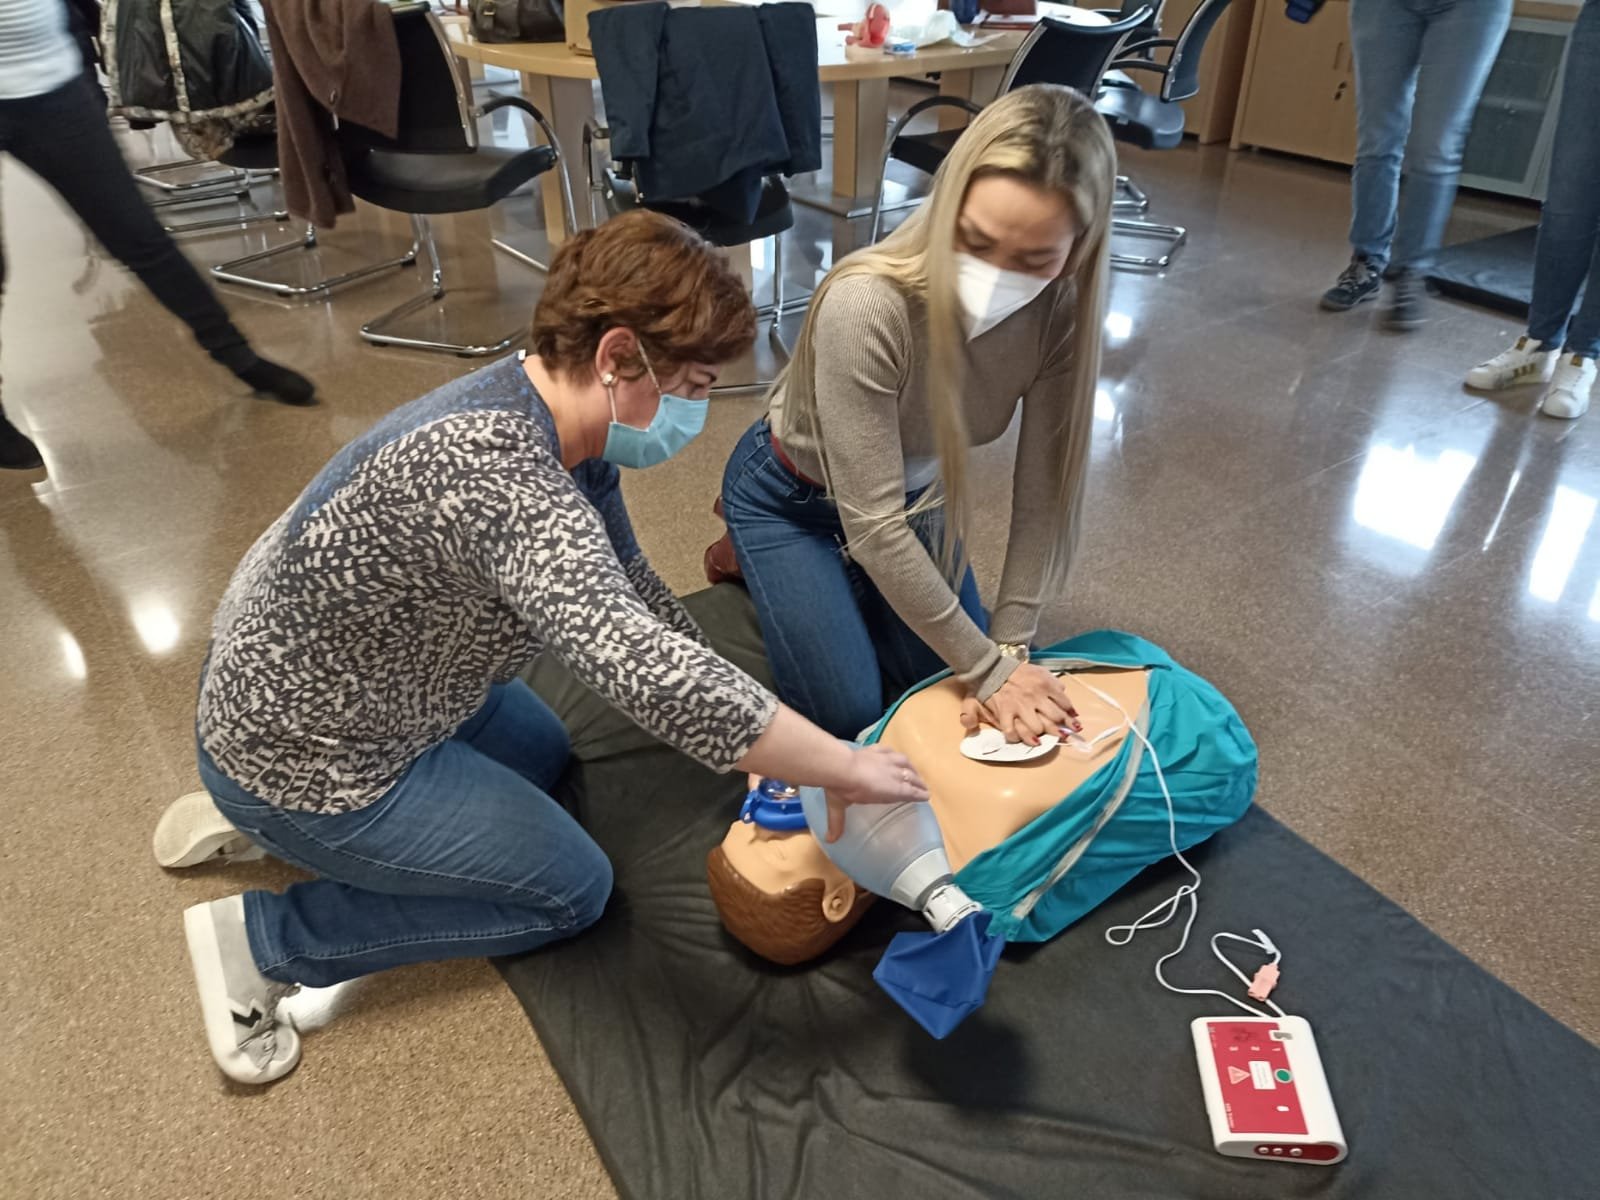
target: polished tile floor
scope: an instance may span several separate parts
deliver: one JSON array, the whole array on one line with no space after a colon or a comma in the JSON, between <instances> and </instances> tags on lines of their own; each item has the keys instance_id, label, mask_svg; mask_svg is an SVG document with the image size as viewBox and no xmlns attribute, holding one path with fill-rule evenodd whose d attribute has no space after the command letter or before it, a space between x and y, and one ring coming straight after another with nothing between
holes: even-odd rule
<instances>
[{"instance_id":1,"label":"polished tile floor","mask_svg":"<svg viewBox=\"0 0 1600 1200\"><path fill-rule=\"evenodd\" d=\"M1126 162L1156 200L1151 215L1188 223L1192 241L1165 276L1118 275L1112 292L1085 541L1071 588L1049 615L1053 632L1111 623L1152 637L1213 680L1236 702L1262 744L1261 804L1587 1038L1600 1039L1600 901L1592 878L1600 816L1600 428L1539 418L1530 390L1487 399L1462 390L1461 373L1516 332L1513 320L1441 302L1428 330L1405 338L1380 331L1372 307L1341 317L1317 312L1314 297L1342 265L1348 184L1330 168L1192 146ZM161 807L195 785L190 748L193 690L212 608L240 554L334 451L384 412L469 368L461 361L363 347L355 328L419 286L410 272L304 304L231 293L228 301L261 349L314 375L325 400L315 411L284 410L243 395L21 169L3 165L5 236L12 274L4 308L4 403L42 445L50 473L0 478L0 672L4 1051L0 1056L0 1177L15 1197L293 1195L606 1197L612 1192L584 1131L512 997L481 962L394 971L334 997L306 997L306 1060L289 1081L259 1093L225 1085L207 1057L178 922L185 904L291 877L270 864L166 875L147 849ZM708 511L725 453L762 405L756 396L717 402L707 434L676 462L629 479L629 501L644 544L675 588L697 587L701 547L718 531ZM471 289L461 316L507 327L527 320L538 278L488 247L484 219L441 222L448 269ZM986 586L997 576L1007 503L1005 442L977 455L993 491L974 547ZM325 239L332 268L402 242L401 226L368 213ZM789 254L797 285L847 230L805 213ZM1528 223L1529 210L1478 198L1459 206L1457 237ZM191 239L197 261L216 262L288 231ZM495 219L526 240L534 205L523 197Z\"/></svg>"}]
</instances>

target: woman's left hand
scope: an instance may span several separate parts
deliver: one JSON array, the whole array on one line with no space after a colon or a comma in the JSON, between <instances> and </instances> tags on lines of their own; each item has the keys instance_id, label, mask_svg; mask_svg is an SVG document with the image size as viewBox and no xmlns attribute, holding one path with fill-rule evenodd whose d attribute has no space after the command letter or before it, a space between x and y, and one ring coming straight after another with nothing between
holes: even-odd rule
<instances>
[{"instance_id":1,"label":"woman's left hand","mask_svg":"<svg viewBox=\"0 0 1600 1200\"><path fill-rule=\"evenodd\" d=\"M1081 721L1060 680L1050 672L1034 664L1024 663L1019 665L996 693L985 704L972 695L963 702L961 718L963 726L970 735L983 724L992 725L1006 735L1008 741L1022 741L1035 746L1043 735L1067 728L1081 730Z\"/></svg>"}]
</instances>

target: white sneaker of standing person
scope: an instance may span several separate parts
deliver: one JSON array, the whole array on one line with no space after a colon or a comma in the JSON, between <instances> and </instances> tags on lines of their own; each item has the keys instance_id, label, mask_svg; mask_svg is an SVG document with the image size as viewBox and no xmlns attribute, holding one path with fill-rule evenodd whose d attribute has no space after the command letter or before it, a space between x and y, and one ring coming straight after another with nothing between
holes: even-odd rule
<instances>
[{"instance_id":1,"label":"white sneaker of standing person","mask_svg":"<svg viewBox=\"0 0 1600 1200\"><path fill-rule=\"evenodd\" d=\"M1465 381L1467 385L1476 389L1493 391L1536 382L1548 382L1553 374L1559 354L1559 349L1547 348L1524 333L1512 347L1473 368L1467 373Z\"/></svg>"},{"instance_id":2,"label":"white sneaker of standing person","mask_svg":"<svg viewBox=\"0 0 1600 1200\"><path fill-rule=\"evenodd\" d=\"M301 1039L290 1018L277 1015L279 1001L299 990L298 986L268 979L257 970L248 942L242 894L189 907L184 913L184 926L209 1046L220 1069L232 1079L247 1084L267 1084L293 1071L301 1056Z\"/></svg>"},{"instance_id":3,"label":"white sneaker of standing person","mask_svg":"<svg viewBox=\"0 0 1600 1200\"><path fill-rule=\"evenodd\" d=\"M185 868L215 859L228 862L245 862L265 857L266 851L233 826L217 808L209 793L202 791L184 795L170 805L159 819L153 838L153 850L159 865L169 868Z\"/></svg>"},{"instance_id":4,"label":"white sneaker of standing person","mask_svg":"<svg viewBox=\"0 0 1600 1200\"><path fill-rule=\"evenodd\" d=\"M1573 355L1563 357L1541 399L1540 409L1546 415L1562 419L1577 419L1587 411L1597 376L1596 359Z\"/></svg>"}]
</instances>

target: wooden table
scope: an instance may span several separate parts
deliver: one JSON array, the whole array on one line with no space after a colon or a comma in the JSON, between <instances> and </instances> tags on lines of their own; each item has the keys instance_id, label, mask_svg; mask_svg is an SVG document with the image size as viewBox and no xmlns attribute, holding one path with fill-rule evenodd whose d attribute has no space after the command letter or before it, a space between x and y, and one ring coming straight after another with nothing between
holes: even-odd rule
<instances>
[{"instance_id":1,"label":"wooden table","mask_svg":"<svg viewBox=\"0 0 1600 1200\"><path fill-rule=\"evenodd\" d=\"M838 16L818 19L819 82L834 89L833 191L848 210L870 202L870 189L876 182L888 117L890 80L941 73L941 92L984 102L993 97L1006 67L1026 35L1018 32L1002 32L981 46L966 50L945 42L904 58L846 47ZM563 44L481 43L471 38L464 22L445 22L456 53L461 59L517 71L522 77L522 93L549 117L562 147L574 197L587 197L580 153L584 125L595 118L592 85L599 75L593 58L576 54ZM563 239L565 226L559 187L541 188L548 234L552 245ZM577 226L588 223L587 201L582 200L572 217Z\"/></svg>"}]
</instances>

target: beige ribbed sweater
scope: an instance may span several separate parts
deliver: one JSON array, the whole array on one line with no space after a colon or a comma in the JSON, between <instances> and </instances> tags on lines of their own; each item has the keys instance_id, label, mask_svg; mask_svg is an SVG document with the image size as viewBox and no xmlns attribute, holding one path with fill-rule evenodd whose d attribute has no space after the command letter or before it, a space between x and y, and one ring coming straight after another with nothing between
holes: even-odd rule
<instances>
[{"instance_id":1,"label":"beige ribbed sweater","mask_svg":"<svg viewBox=\"0 0 1600 1200\"><path fill-rule=\"evenodd\" d=\"M1048 563L1064 522L1057 502L1059 464L1066 449L1071 295L1056 287L966 346L964 408L973 446L994 442L1008 429L1021 397L1022 420L1013 477L1013 510L999 595L987 637L965 613L938 566L905 520L877 522L872 515L905 511L907 463L937 456L927 396L928 334L923 306L880 277L854 276L833 283L815 312L817 410L831 483L851 553L896 612L984 700L999 688L1017 664L997 650L1000 643L1030 643L1036 634ZM784 418L788 396L779 388L770 403L773 430L797 468L812 478L824 477L818 446Z\"/></svg>"}]
</instances>

